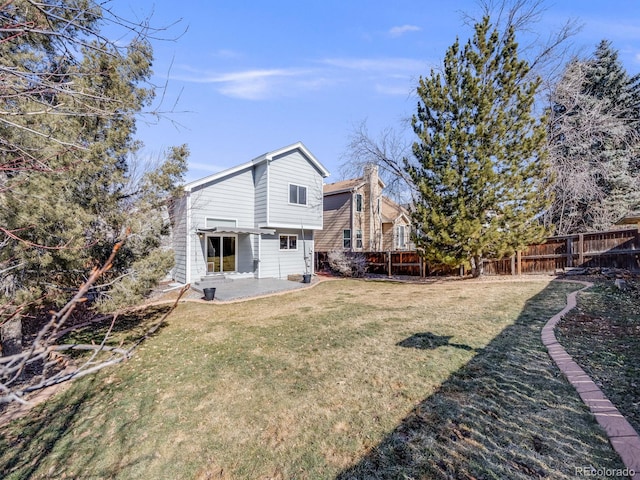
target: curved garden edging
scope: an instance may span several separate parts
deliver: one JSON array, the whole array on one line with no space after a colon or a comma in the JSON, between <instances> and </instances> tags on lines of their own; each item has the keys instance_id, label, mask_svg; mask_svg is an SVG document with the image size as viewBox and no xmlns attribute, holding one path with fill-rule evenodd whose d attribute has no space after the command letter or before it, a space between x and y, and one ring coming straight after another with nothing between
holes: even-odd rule
<instances>
[{"instance_id":1,"label":"curved garden edging","mask_svg":"<svg viewBox=\"0 0 640 480\"><path fill-rule=\"evenodd\" d=\"M570 280L569 283L578 283L584 285L582 289L574 291L567 295L567 304L565 308L551 318L543 327L541 335L542 341L552 359L567 379L574 387L583 401L588 407L608 436L611 444L629 471L633 471L632 479L640 480L640 436L619 411L607 398L602 391L573 359L555 337L554 328L566 313L577 306L577 294L592 286L591 282L575 280Z\"/></svg>"}]
</instances>

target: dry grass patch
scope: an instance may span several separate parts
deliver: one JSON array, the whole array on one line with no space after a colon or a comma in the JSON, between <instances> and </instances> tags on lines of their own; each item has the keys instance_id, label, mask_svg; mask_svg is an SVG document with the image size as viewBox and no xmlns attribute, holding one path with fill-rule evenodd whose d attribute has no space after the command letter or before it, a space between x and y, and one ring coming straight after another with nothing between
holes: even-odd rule
<instances>
[{"instance_id":1,"label":"dry grass patch","mask_svg":"<svg viewBox=\"0 0 640 480\"><path fill-rule=\"evenodd\" d=\"M615 457L595 424L574 399L565 404L562 383L539 345L540 323L562 307L567 285L549 286L543 282L491 283L448 282L442 284L418 285L344 280L324 283L311 290L229 305L183 303L169 319L168 324L126 364L80 382L29 417L0 430L0 471L7 478L229 478L383 478L420 478L421 472L445 472L454 467L438 465L443 461L468 465L466 472L490 472L513 460L502 457L517 450L544 456L543 469L552 478L569 478L566 461L585 462L585 453L603 460L602 466L615 465ZM545 439L540 453L512 433ZM529 420L532 412L546 411L538 425ZM455 436L463 449L448 448ZM567 425L556 432L553 417ZM424 414L417 422L409 413L413 410ZM490 377L491 373L508 372L508 377ZM388 441L403 448L388 450ZM548 440L547 436L558 433L564 437Z\"/></svg>"}]
</instances>

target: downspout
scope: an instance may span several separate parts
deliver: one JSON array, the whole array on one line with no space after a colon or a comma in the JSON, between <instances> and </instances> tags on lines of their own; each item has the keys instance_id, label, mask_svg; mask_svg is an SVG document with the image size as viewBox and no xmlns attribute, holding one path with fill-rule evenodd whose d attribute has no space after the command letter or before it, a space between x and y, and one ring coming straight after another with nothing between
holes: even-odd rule
<instances>
[{"instance_id":1,"label":"downspout","mask_svg":"<svg viewBox=\"0 0 640 480\"><path fill-rule=\"evenodd\" d=\"M356 233L354 228L355 224L354 217L354 201L355 189L352 189L350 197L350 217L351 239L351 246L350 250L351 252L355 251L356 239Z\"/></svg>"},{"instance_id":2,"label":"downspout","mask_svg":"<svg viewBox=\"0 0 640 480\"><path fill-rule=\"evenodd\" d=\"M257 278L262 278L261 275L261 240L262 236L263 235L259 234L257 235L258 239L258 245L257 266L256 271L257 275Z\"/></svg>"}]
</instances>

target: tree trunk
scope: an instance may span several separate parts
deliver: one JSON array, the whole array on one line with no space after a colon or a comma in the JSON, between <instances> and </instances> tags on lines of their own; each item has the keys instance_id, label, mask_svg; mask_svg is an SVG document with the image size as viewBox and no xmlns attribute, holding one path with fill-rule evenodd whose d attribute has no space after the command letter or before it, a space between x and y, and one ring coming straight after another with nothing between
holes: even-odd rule
<instances>
[{"instance_id":1,"label":"tree trunk","mask_svg":"<svg viewBox=\"0 0 640 480\"><path fill-rule=\"evenodd\" d=\"M0 327L0 336L1 356L8 356L21 353L22 349L22 323L20 318L16 318L9 321Z\"/></svg>"},{"instance_id":2,"label":"tree trunk","mask_svg":"<svg viewBox=\"0 0 640 480\"><path fill-rule=\"evenodd\" d=\"M476 278L480 277L483 273L483 259L478 255L474 255L472 258L472 278Z\"/></svg>"}]
</instances>

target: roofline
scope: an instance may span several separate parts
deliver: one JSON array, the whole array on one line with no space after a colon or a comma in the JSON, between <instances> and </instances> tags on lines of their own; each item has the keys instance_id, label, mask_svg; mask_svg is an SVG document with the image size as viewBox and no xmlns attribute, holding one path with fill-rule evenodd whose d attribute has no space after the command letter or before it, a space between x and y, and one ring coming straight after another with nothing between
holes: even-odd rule
<instances>
[{"instance_id":1,"label":"roofline","mask_svg":"<svg viewBox=\"0 0 640 480\"><path fill-rule=\"evenodd\" d=\"M296 143L262 155L257 157L250 161L221 171L188 183L183 186L184 191L189 192L198 187L205 184L236 173L245 169L250 168L262 163L273 160L274 158L287 152L298 149L303 153L320 172L324 179L331 174L306 147L301 141Z\"/></svg>"},{"instance_id":2,"label":"roofline","mask_svg":"<svg viewBox=\"0 0 640 480\"><path fill-rule=\"evenodd\" d=\"M328 192L323 191L323 195L330 195L342 193L353 192L364 185L367 182L362 182L360 183L355 185L351 187L347 187L337 190L332 190ZM326 184L322 187L327 186L332 184Z\"/></svg>"}]
</instances>

